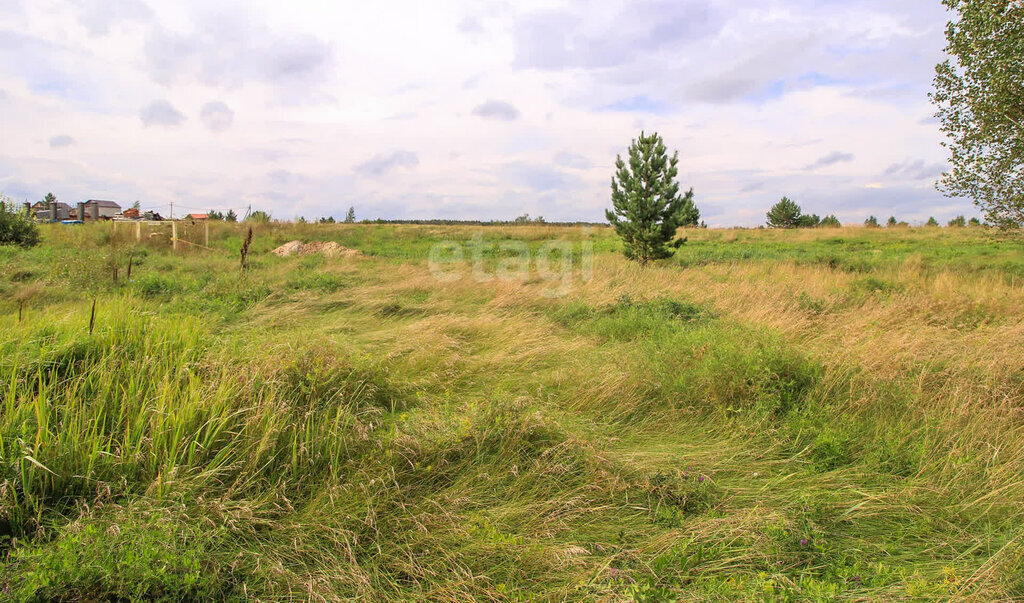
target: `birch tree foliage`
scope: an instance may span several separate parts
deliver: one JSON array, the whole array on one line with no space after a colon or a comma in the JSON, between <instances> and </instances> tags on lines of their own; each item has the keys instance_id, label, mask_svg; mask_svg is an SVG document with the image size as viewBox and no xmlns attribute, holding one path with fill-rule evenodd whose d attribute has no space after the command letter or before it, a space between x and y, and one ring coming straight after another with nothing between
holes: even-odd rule
<instances>
[{"instance_id":1,"label":"birch tree foliage","mask_svg":"<svg viewBox=\"0 0 1024 603\"><path fill-rule=\"evenodd\" d=\"M943 0L944 5L955 14L946 29L948 59L937 66L932 100L938 108L937 115L947 139L943 144L949 151L952 170L944 175L938 183L939 189L948 196L970 198L984 211L989 222L1004 227L1024 226L1024 0Z\"/></svg>"}]
</instances>

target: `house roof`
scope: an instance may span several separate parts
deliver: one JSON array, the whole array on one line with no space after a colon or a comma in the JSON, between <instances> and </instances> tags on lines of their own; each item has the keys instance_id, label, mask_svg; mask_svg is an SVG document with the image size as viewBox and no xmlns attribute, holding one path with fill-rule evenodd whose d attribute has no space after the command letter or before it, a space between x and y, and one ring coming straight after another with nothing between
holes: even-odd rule
<instances>
[{"instance_id":1,"label":"house roof","mask_svg":"<svg viewBox=\"0 0 1024 603\"><path fill-rule=\"evenodd\" d=\"M112 201L102 200L88 200L84 203L89 204L95 204L100 207L113 208L120 209L121 206L117 203Z\"/></svg>"},{"instance_id":2,"label":"house roof","mask_svg":"<svg viewBox=\"0 0 1024 603\"><path fill-rule=\"evenodd\" d=\"M49 209L49 205L43 201L39 201L31 207L35 210L44 210ZM65 209L70 210L71 206L66 203L58 201L56 204L59 209Z\"/></svg>"},{"instance_id":3,"label":"house roof","mask_svg":"<svg viewBox=\"0 0 1024 603\"><path fill-rule=\"evenodd\" d=\"M187 217L194 219L208 219L208 214L206 213L190 213Z\"/></svg>"}]
</instances>

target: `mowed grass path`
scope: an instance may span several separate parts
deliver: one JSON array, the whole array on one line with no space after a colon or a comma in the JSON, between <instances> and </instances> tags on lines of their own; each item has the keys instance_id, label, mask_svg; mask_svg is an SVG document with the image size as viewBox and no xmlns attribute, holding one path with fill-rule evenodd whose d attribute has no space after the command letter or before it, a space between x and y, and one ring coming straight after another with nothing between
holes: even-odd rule
<instances>
[{"instance_id":1,"label":"mowed grass path","mask_svg":"<svg viewBox=\"0 0 1024 603\"><path fill-rule=\"evenodd\" d=\"M258 227L249 273L236 269L242 229L216 225L210 251L173 255L157 240L138 247L103 228L47 228L43 245L30 251L0 249L2 393L3 588L19 599L159 598L561 600L1024 598L1021 537L1024 466L1020 410L1024 395L1024 255L1019 242L973 229L762 231L693 231L677 258L644 270L625 262L606 229L274 225ZM496 243L522 240L534 254L554 238L595 249L591 279L579 257L564 297L535 267L523 281L474 279L468 264L454 283L436 279L426 259L437 241L495 244L480 253L486 276L510 259ZM368 254L355 260L273 257L266 251L292 238L335 240ZM87 334L91 299L98 299L96 329ZM130 283L123 276L129 253L135 262Z\"/></svg>"}]
</instances>

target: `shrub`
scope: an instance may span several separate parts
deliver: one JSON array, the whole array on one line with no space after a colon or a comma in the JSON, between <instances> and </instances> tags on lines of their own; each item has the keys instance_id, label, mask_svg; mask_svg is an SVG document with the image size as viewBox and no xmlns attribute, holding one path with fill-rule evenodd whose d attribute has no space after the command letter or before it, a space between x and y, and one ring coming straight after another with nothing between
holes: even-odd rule
<instances>
[{"instance_id":1,"label":"shrub","mask_svg":"<svg viewBox=\"0 0 1024 603\"><path fill-rule=\"evenodd\" d=\"M0 245L16 245L28 248L34 246L39 243L39 234L38 227L27 211L23 209L19 210L14 202L0 194Z\"/></svg>"},{"instance_id":2,"label":"shrub","mask_svg":"<svg viewBox=\"0 0 1024 603\"><path fill-rule=\"evenodd\" d=\"M837 228L841 227L842 225L838 218L834 214L830 214L821 220L819 224L820 227Z\"/></svg>"},{"instance_id":3,"label":"shrub","mask_svg":"<svg viewBox=\"0 0 1024 603\"><path fill-rule=\"evenodd\" d=\"M258 210L253 212L244 220L248 222L261 223L269 223L271 220L271 215L264 211Z\"/></svg>"},{"instance_id":4,"label":"shrub","mask_svg":"<svg viewBox=\"0 0 1024 603\"><path fill-rule=\"evenodd\" d=\"M798 222L798 227L803 228L814 228L820 226L821 222L821 218L815 214L808 214L804 215L801 215Z\"/></svg>"}]
</instances>

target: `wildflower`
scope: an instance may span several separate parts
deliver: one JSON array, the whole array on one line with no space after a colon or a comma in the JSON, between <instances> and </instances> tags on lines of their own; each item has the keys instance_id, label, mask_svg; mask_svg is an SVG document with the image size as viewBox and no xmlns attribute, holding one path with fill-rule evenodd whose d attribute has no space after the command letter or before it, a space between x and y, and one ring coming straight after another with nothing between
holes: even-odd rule
<instances>
[{"instance_id":1,"label":"wildflower","mask_svg":"<svg viewBox=\"0 0 1024 603\"><path fill-rule=\"evenodd\" d=\"M699 476L698 481L699 483L703 483L705 481L705 477L706 476L703 475Z\"/></svg>"},{"instance_id":2,"label":"wildflower","mask_svg":"<svg viewBox=\"0 0 1024 603\"><path fill-rule=\"evenodd\" d=\"M808 542L808 540L806 539L801 539L800 541L800 545L803 546L807 546Z\"/></svg>"}]
</instances>

